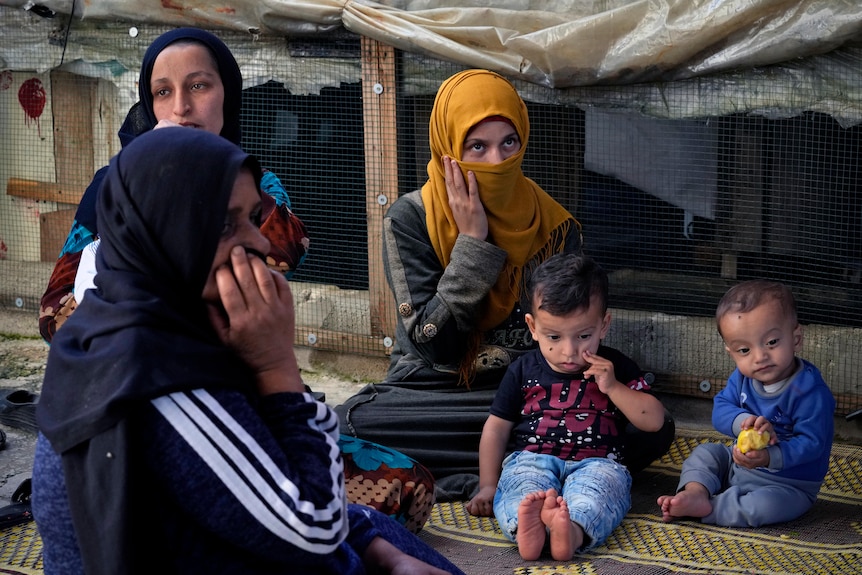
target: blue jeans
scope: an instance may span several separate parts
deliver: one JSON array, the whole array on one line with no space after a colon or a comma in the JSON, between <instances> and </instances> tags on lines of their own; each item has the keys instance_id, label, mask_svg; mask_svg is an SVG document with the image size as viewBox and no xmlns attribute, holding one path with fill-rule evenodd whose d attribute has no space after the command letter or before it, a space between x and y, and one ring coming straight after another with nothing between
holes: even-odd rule
<instances>
[{"instance_id":1,"label":"blue jeans","mask_svg":"<svg viewBox=\"0 0 862 575\"><path fill-rule=\"evenodd\" d=\"M625 466L605 458L590 458L579 461L566 461L555 456L519 451L511 454L504 460L503 467L494 500L494 512L503 533L514 542L517 531L519 505L527 494L554 488L564 498L568 506L571 520L581 526L586 536L582 551L602 544L610 534L622 521L631 506L631 476Z\"/></svg>"}]
</instances>

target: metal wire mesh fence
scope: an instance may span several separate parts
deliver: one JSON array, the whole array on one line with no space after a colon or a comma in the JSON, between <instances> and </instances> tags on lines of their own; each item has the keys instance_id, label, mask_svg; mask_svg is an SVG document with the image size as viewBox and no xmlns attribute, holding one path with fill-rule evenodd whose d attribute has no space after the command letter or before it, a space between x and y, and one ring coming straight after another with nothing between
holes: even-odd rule
<instances>
[{"instance_id":1,"label":"metal wire mesh fence","mask_svg":"<svg viewBox=\"0 0 862 575\"><path fill-rule=\"evenodd\" d=\"M613 320L608 341L636 359L667 391L710 397L733 370L711 318L719 298L733 283L750 278L768 278L788 283L796 296L807 339L802 355L819 365L837 398L840 413L862 408L862 333L862 199L859 168L860 126L803 95L778 73L733 75L660 85L555 89L515 82L529 107L532 127L523 170L576 216L582 225L587 250L611 272ZM394 306L384 279L379 242L381 217L395 198L424 184L428 159L428 121L438 85L463 66L398 51L346 33L316 39L255 41L240 34L217 32L238 55L246 82L242 108L243 146L286 184L294 210L306 224L312 241L308 257L292 279L300 317L298 343L348 353L386 355L394 331ZM0 70L0 269L3 277L2 304L34 309L70 228L76 205L96 169L120 149L116 131L137 95L135 83L143 49L164 29L140 29L134 37L121 22L101 30L74 24L60 43L64 49L93 50L88 64L43 65L58 55L32 54L32 70ZM862 100L862 77L845 73L862 65L854 55L841 55L816 73L840 79L835 89Z\"/></svg>"}]
</instances>

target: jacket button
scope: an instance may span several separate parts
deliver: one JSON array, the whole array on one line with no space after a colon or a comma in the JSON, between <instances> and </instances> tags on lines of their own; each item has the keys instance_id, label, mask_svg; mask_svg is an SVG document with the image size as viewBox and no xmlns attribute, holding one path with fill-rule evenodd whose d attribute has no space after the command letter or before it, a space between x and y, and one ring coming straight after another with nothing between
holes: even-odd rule
<instances>
[{"instance_id":1,"label":"jacket button","mask_svg":"<svg viewBox=\"0 0 862 575\"><path fill-rule=\"evenodd\" d=\"M423 326L422 331L425 336L429 338L434 338L437 334L437 326L429 323Z\"/></svg>"},{"instance_id":2,"label":"jacket button","mask_svg":"<svg viewBox=\"0 0 862 575\"><path fill-rule=\"evenodd\" d=\"M412 305L408 303L401 303L398 307L399 314L403 317L407 317L411 315L413 311Z\"/></svg>"}]
</instances>

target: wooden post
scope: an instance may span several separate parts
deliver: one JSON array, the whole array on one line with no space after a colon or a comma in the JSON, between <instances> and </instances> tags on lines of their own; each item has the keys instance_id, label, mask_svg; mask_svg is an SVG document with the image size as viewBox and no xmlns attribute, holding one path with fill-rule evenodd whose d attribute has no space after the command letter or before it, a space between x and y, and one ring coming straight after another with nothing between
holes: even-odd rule
<instances>
[{"instance_id":1,"label":"wooden post","mask_svg":"<svg viewBox=\"0 0 862 575\"><path fill-rule=\"evenodd\" d=\"M98 80L55 70L51 72L52 125L54 146L55 182L47 182L10 178L7 185L7 194L39 201L48 201L74 205L78 203L94 172L94 148L93 111L98 110L97 101ZM42 213L40 217L40 260L45 261L55 261L64 243L74 217L75 210L67 206L56 211Z\"/></svg>"},{"instance_id":2,"label":"wooden post","mask_svg":"<svg viewBox=\"0 0 862 575\"><path fill-rule=\"evenodd\" d=\"M91 181L94 171L94 149L93 110L97 109L97 96L98 80L55 70L51 72L51 91L53 118L55 164L56 168L55 181L70 184L82 192Z\"/></svg>"},{"instance_id":3,"label":"wooden post","mask_svg":"<svg viewBox=\"0 0 862 575\"><path fill-rule=\"evenodd\" d=\"M718 246L721 253L721 277L725 279L737 279L738 254L745 252L761 254L763 248L762 243L763 218L762 199L764 190L763 143L764 136L762 119L746 119L744 123L741 119L735 119L731 127L729 139L729 147L732 153L728 161L728 173L726 190L720 192L716 217Z\"/></svg>"},{"instance_id":4,"label":"wooden post","mask_svg":"<svg viewBox=\"0 0 862 575\"><path fill-rule=\"evenodd\" d=\"M372 337L390 337L394 339L396 318L392 295L385 279L382 258L382 223L385 212L398 196L398 184L395 53L394 48L363 36L361 40L362 64L362 94L363 100L366 197L369 275L369 314Z\"/></svg>"}]
</instances>

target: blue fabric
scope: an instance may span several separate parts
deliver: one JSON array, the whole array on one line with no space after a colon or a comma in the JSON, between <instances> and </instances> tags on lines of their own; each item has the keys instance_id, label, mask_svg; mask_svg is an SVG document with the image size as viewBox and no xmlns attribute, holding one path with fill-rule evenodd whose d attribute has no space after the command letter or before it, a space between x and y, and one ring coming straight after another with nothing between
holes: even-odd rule
<instances>
[{"instance_id":1,"label":"blue fabric","mask_svg":"<svg viewBox=\"0 0 862 575\"><path fill-rule=\"evenodd\" d=\"M407 554L443 570L452 575L464 575L462 571L437 551L385 515L366 506L352 504L347 506L351 525L351 535L347 539L353 549L364 550L371 541L370 534L382 537Z\"/></svg>"},{"instance_id":2,"label":"blue fabric","mask_svg":"<svg viewBox=\"0 0 862 575\"><path fill-rule=\"evenodd\" d=\"M91 231L77 220L74 220L69 234L59 256L60 257L72 253L76 253L81 251L88 245L95 241L96 237Z\"/></svg>"},{"instance_id":3,"label":"blue fabric","mask_svg":"<svg viewBox=\"0 0 862 575\"><path fill-rule=\"evenodd\" d=\"M83 575L84 571L80 550L75 536L68 502L61 458L52 450L48 441L40 434L37 440L33 477L33 490L32 507L43 545L43 565L45 575ZM363 505L348 504L347 511L351 530L346 543L354 552L346 550L329 559L338 566L340 574L364 573L361 556L374 537L381 536L406 553L455 575L462 575L461 570L421 540L381 513ZM198 558L187 548L188 559L199 572L207 565L206 557ZM176 465L164 471L171 473L186 473L189 465ZM164 452L165 442L157 441L150 446L153 452ZM162 513L157 503L148 510L154 515ZM248 565L240 565L235 572L249 573ZM244 529L238 536L247 537L250 531ZM149 540L154 541L157 535L151 535ZM315 570L315 574L321 572L321 568ZM223 563L217 567L227 568Z\"/></svg>"},{"instance_id":4,"label":"blue fabric","mask_svg":"<svg viewBox=\"0 0 862 575\"><path fill-rule=\"evenodd\" d=\"M399 452L384 446L343 434L339 438L339 447L343 453L352 457L355 464L361 469L371 471L377 470L383 464L392 469L399 468L409 469L414 467L414 461L405 455Z\"/></svg>"},{"instance_id":5,"label":"blue fabric","mask_svg":"<svg viewBox=\"0 0 862 575\"><path fill-rule=\"evenodd\" d=\"M571 520L581 526L586 536L584 550L603 544L612 531L620 524L631 506L631 476L626 467L607 458L589 458L578 461L565 461L555 456L519 451L511 454L505 459L494 500L494 512L503 533L512 541L516 540L518 521L518 508L525 495L554 488L564 498L568 506Z\"/></svg>"},{"instance_id":6,"label":"blue fabric","mask_svg":"<svg viewBox=\"0 0 862 575\"><path fill-rule=\"evenodd\" d=\"M288 209L292 209L291 202L288 193L279 179L275 174L268 170L264 170L261 182L261 190L273 198L276 202L277 206L285 205Z\"/></svg>"},{"instance_id":7,"label":"blue fabric","mask_svg":"<svg viewBox=\"0 0 862 575\"><path fill-rule=\"evenodd\" d=\"M45 575L61 574L66 575L84 574L84 568L74 531L71 515L66 494L66 488L60 456L54 452L45 437L40 432L36 444L32 479L33 489L31 500L32 512L37 523L42 544L43 567Z\"/></svg>"},{"instance_id":8,"label":"blue fabric","mask_svg":"<svg viewBox=\"0 0 862 575\"><path fill-rule=\"evenodd\" d=\"M743 376L737 368L731 375L726 386L714 398L712 421L715 429L733 438L739 434L739 421L750 416L764 416L772 425L779 443L767 447L770 460L768 468L748 469L733 463L732 447L721 444L704 444L695 448L683 464L678 490L682 490L688 482L696 482L706 487L711 495L712 512L701 520L705 523L738 527L753 527L790 520L800 516L812 506L828 469L834 430L833 416L835 401L819 370L808 361L797 358L799 367L779 392L767 392L761 382Z\"/></svg>"}]
</instances>

